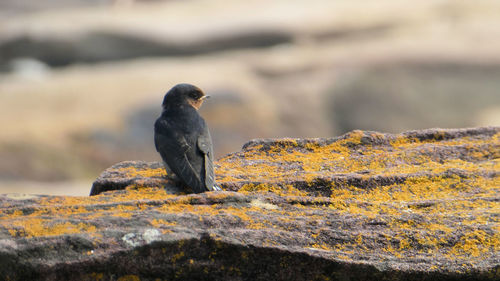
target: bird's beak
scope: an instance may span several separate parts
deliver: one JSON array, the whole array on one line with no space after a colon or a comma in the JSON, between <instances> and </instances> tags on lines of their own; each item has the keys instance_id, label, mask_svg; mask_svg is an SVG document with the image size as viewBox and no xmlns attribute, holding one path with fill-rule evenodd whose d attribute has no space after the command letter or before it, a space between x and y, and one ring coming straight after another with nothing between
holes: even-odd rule
<instances>
[{"instance_id":1,"label":"bird's beak","mask_svg":"<svg viewBox=\"0 0 500 281\"><path fill-rule=\"evenodd\" d=\"M199 99L204 100L210 98L210 96L209 95L205 95Z\"/></svg>"}]
</instances>

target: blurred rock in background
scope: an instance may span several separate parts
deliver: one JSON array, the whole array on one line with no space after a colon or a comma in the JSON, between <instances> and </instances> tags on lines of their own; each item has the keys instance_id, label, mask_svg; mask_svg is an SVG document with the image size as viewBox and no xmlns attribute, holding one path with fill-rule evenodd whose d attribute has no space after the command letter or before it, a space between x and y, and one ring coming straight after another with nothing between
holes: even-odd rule
<instances>
[{"instance_id":1,"label":"blurred rock in background","mask_svg":"<svg viewBox=\"0 0 500 281\"><path fill-rule=\"evenodd\" d=\"M496 1L473 1L435 0L420 2L385 0L374 3L359 0L353 1L246 1L212 0L175 1L47 0L42 1L8 0L0 3L0 185L0 193L41 189L37 193L66 194L88 194L85 182L90 183L103 169L119 161L136 159L150 161L159 159L152 141L152 125L159 112L164 93L177 83L188 82L197 85L213 97L200 110L211 128L217 158L239 149L248 139L265 137L321 137L337 135L355 129L391 132L434 127L464 127L500 124L500 3Z\"/></svg>"},{"instance_id":2,"label":"blurred rock in background","mask_svg":"<svg viewBox=\"0 0 500 281\"><path fill-rule=\"evenodd\" d=\"M350 74L343 78L344 82L331 89L331 121L344 131L354 128L365 130L375 130L396 132L409 129L422 129L430 127L467 127L487 125L488 121L482 119L487 112L500 109L500 64L468 64L461 62L414 62L406 63L373 66L355 74ZM490 124L496 124L493 119Z\"/></svg>"}]
</instances>

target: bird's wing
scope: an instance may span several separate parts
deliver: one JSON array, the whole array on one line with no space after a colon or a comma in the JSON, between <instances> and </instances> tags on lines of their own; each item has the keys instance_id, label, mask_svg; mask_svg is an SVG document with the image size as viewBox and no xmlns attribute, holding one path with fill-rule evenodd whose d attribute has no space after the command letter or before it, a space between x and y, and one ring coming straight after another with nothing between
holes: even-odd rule
<instances>
[{"instance_id":1,"label":"bird's wing","mask_svg":"<svg viewBox=\"0 0 500 281\"><path fill-rule=\"evenodd\" d=\"M186 154L190 149L195 149L188 144L184 137L171 128L169 127L169 123L165 121L160 121L155 124L155 145L157 150L161 155L163 159L168 165L171 170L186 184L191 187L194 191L198 193L206 191L207 190L189 161Z\"/></svg>"},{"instance_id":2,"label":"bird's wing","mask_svg":"<svg viewBox=\"0 0 500 281\"><path fill-rule=\"evenodd\" d=\"M197 143L200 150L204 154L205 185L208 190L213 191L218 191L222 190L216 185L215 178L213 163L213 148L210 134L207 126L205 126L205 129L202 134L199 135Z\"/></svg>"}]
</instances>

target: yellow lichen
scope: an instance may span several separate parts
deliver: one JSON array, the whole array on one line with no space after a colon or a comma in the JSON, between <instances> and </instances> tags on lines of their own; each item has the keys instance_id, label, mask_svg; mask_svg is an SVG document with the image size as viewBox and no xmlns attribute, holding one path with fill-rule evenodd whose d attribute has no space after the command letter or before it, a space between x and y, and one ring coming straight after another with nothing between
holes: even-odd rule
<instances>
[{"instance_id":1,"label":"yellow lichen","mask_svg":"<svg viewBox=\"0 0 500 281\"><path fill-rule=\"evenodd\" d=\"M166 172L165 168L147 169L137 169L136 167L131 166L118 169L118 171L119 171L126 174L126 176L131 177L163 177L167 175Z\"/></svg>"},{"instance_id":2,"label":"yellow lichen","mask_svg":"<svg viewBox=\"0 0 500 281\"><path fill-rule=\"evenodd\" d=\"M126 276L122 276L117 279L117 281L140 281L140 278L136 275L124 275Z\"/></svg>"},{"instance_id":3,"label":"yellow lichen","mask_svg":"<svg viewBox=\"0 0 500 281\"><path fill-rule=\"evenodd\" d=\"M53 223L47 219L24 219L20 220L11 221L10 227L15 227L9 231L13 236L21 236L31 238L31 237L46 236L50 236L66 234L83 233L95 233L98 229L93 225L87 224L82 222L78 223L72 223L67 221L59 223Z\"/></svg>"},{"instance_id":4,"label":"yellow lichen","mask_svg":"<svg viewBox=\"0 0 500 281\"><path fill-rule=\"evenodd\" d=\"M185 256L185 253L181 251L182 252L179 252L173 255L173 257L169 260L173 263L174 263L180 259Z\"/></svg>"},{"instance_id":5,"label":"yellow lichen","mask_svg":"<svg viewBox=\"0 0 500 281\"><path fill-rule=\"evenodd\" d=\"M284 196L307 196L307 192L302 191L297 189L291 185L280 186L271 184L267 184L245 184L240 188L239 192L246 193L254 193L252 192L261 193L273 193L278 194Z\"/></svg>"},{"instance_id":6,"label":"yellow lichen","mask_svg":"<svg viewBox=\"0 0 500 281\"><path fill-rule=\"evenodd\" d=\"M150 224L155 227L158 228L172 227L177 225L177 222L173 221L173 222L166 221L161 219L154 219L150 221ZM161 229L162 233L164 234L172 232L171 230L167 229Z\"/></svg>"},{"instance_id":7,"label":"yellow lichen","mask_svg":"<svg viewBox=\"0 0 500 281\"><path fill-rule=\"evenodd\" d=\"M104 278L104 274L102 273L91 273L89 279L97 281L101 281L105 280Z\"/></svg>"},{"instance_id":8,"label":"yellow lichen","mask_svg":"<svg viewBox=\"0 0 500 281\"><path fill-rule=\"evenodd\" d=\"M500 178L497 174L500 169L499 133L491 138L446 139L442 133L423 141L414 138L400 137L384 142L384 136L356 131L330 143L320 144L313 141L282 140L270 145L252 147L236 156L228 156L218 161L217 174L219 184L229 183L240 187L238 192L266 197L270 194L284 197L283 204L252 201L235 206L224 202L231 202L231 193L210 193L203 196L211 204L196 204L200 199L195 195L182 196L167 194L163 188L136 186L112 195L106 193L91 197L51 197L39 199L40 208L29 212L14 208L0 212L0 225L12 236L32 237L64 234L85 233L96 235L101 231L94 226L93 219L106 216L114 216L123 221L131 220L145 210L161 215L163 219L155 218L150 221L151 226L160 229L164 235L170 235L170 228L175 226L186 227L205 227L209 217L220 216L220 221L238 225L249 231L272 229L276 236L286 235L300 227L310 240L303 247L331 252L333 257L350 261L354 256L371 253L370 243L374 239L385 245L384 255L404 258L410 252L416 255L438 255L454 261L466 262L468 267L473 266L476 259L495 256L500 249L500 223L498 219ZM356 220L368 232L353 237L347 242L327 239L329 230L344 231L344 226L330 224L331 220L318 214L335 217L347 216ZM458 146L465 147L465 157L433 158L433 148ZM130 169L120 171L130 177L165 176L163 169ZM401 176L397 183L382 185L372 182L376 176ZM357 175L358 184L348 183L339 177L333 182L324 175L344 175ZM167 220L170 214L187 216L186 222ZM276 246L278 240L270 237L261 243L268 246ZM385 145L367 144L365 138L375 138ZM179 262L184 257L182 251L172 257L172 262ZM371 237L369 230L373 226L382 231ZM461 173L446 172L458 168Z\"/></svg>"}]
</instances>

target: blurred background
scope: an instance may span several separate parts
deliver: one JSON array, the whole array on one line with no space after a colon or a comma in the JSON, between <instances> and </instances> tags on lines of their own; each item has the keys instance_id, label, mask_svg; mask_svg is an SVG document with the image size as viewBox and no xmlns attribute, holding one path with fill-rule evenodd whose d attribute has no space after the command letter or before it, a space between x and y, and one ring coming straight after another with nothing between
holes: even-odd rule
<instances>
[{"instance_id":1,"label":"blurred background","mask_svg":"<svg viewBox=\"0 0 500 281\"><path fill-rule=\"evenodd\" d=\"M217 158L240 149L245 142L253 138L286 137L331 137L356 129L392 132L434 127L462 127L500 125L500 1L437 0L419 1L384 0L375 1L347 0L277 1L205 0L175 1L144 0L0 0L0 193L17 192L48 194L87 195L92 182L102 170L119 161L128 160L160 160L154 148L152 126L159 113L163 94L177 83L186 82L197 85L212 97L200 110L211 128Z\"/></svg>"}]
</instances>

